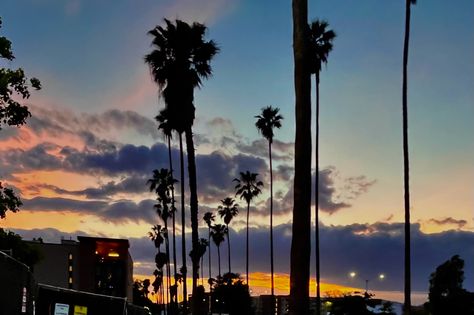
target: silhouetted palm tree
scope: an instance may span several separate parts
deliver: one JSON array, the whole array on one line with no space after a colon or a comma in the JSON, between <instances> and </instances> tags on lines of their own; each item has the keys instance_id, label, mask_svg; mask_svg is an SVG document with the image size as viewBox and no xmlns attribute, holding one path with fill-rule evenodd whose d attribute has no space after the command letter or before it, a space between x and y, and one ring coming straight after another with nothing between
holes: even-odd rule
<instances>
[{"instance_id":1,"label":"silhouetted palm tree","mask_svg":"<svg viewBox=\"0 0 474 315\"><path fill-rule=\"evenodd\" d=\"M262 108L261 114L254 117L257 118L256 126L258 130L269 143L269 153L270 175L270 228L271 268L271 295L274 296L274 270L273 237L273 183L272 160L272 152L271 148L273 141L274 134L273 129L276 128L278 129L281 128L281 121L283 118L283 116L279 114L279 108L274 108L270 106Z\"/></svg>"},{"instance_id":2,"label":"silhouetted palm tree","mask_svg":"<svg viewBox=\"0 0 474 315\"><path fill-rule=\"evenodd\" d=\"M402 94L402 107L403 129L403 147L404 169L404 198L405 220L405 252L404 267L405 271L404 288L404 315L410 315L411 311L411 253L410 218L410 200L409 177L409 160L408 137L408 120L407 97L407 87L408 73L407 75L409 46L410 28L411 4L416 4L416 0L406 0L405 31L403 57L403 71Z\"/></svg>"},{"instance_id":3,"label":"silhouetted palm tree","mask_svg":"<svg viewBox=\"0 0 474 315\"><path fill-rule=\"evenodd\" d=\"M290 287L290 315L309 314L309 287L311 240L311 114L311 88L310 57L308 29L308 13L307 0L292 0L293 26L294 81L295 85L295 152L294 163L295 167L294 184L294 197L291 254Z\"/></svg>"},{"instance_id":4,"label":"silhouetted palm tree","mask_svg":"<svg viewBox=\"0 0 474 315\"><path fill-rule=\"evenodd\" d=\"M203 219L206 223L208 227L208 241L210 245L212 223L215 219L215 215L211 212L206 212L203 217ZM209 246L209 262L208 260L209 268L209 281L212 277L211 268L211 246Z\"/></svg>"},{"instance_id":5,"label":"silhouetted palm tree","mask_svg":"<svg viewBox=\"0 0 474 315\"><path fill-rule=\"evenodd\" d=\"M167 140L168 144L168 154L171 179L173 180L173 184L171 187L171 205L172 227L172 232L173 252L174 282L174 286L177 286L177 270L176 247L176 239L175 235L176 230L175 219L176 209L175 205L174 184L173 173L172 152L171 141L173 128L168 116L169 116L167 110L163 109L155 118L159 125L158 127L163 133Z\"/></svg>"},{"instance_id":6,"label":"silhouetted palm tree","mask_svg":"<svg viewBox=\"0 0 474 315\"><path fill-rule=\"evenodd\" d=\"M199 246L200 250L199 255L200 253L201 269L201 285L204 286L204 273L203 268L204 270L203 262L203 258L206 251L207 246L208 247L210 248L210 244L208 240L204 238L200 238Z\"/></svg>"},{"instance_id":7,"label":"silhouetted palm tree","mask_svg":"<svg viewBox=\"0 0 474 315\"><path fill-rule=\"evenodd\" d=\"M190 192L190 203L192 238L192 245L195 254L199 246L198 225L198 204L196 170L194 146L192 128L195 116L194 97L194 88L201 86L202 79L206 79L213 73L209 62L219 50L213 41L205 41L204 36L207 28L202 24L196 23L190 25L183 21L177 20L173 23L165 18L166 27L157 26L148 33L154 37L152 43L154 50L149 54L145 56L145 62L149 65L154 80L158 85L165 101L166 107L170 112L172 124L179 128L178 133L185 132L188 161L188 172ZM192 257L193 273L193 296L195 292L199 275L199 257ZM193 313L198 313L197 304L193 306Z\"/></svg>"},{"instance_id":8,"label":"silhouetted palm tree","mask_svg":"<svg viewBox=\"0 0 474 315\"><path fill-rule=\"evenodd\" d=\"M316 20L312 22L310 26L311 52L311 67L312 71L315 75L315 87L316 91L315 95L316 101L315 130L315 197L315 247L316 269L316 299L317 303L316 312L317 315L321 314L320 281L320 250L319 227L319 108L319 94L320 74L322 67L322 63L326 64L328 56L333 47L332 43L336 35L334 31L327 29L329 25L327 21Z\"/></svg>"},{"instance_id":9,"label":"silhouetted palm tree","mask_svg":"<svg viewBox=\"0 0 474 315\"><path fill-rule=\"evenodd\" d=\"M234 199L229 197L224 198L226 199L221 200L221 205L218 206L218 212L221 218L223 218L224 222L226 225L228 231L227 235L228 245L228 261L229 273L231 273L231 257L230 236L230 232L229 225L231 221L239 212L238 208L238 204L236 204Z\"/></svg>"},{"instance_id":10,"label":"silhouetted palm tree","mask_svg":"<svg viewBox=\"0 0 474 315\"><path fill-rule=\"evenodd\" d=\"M159 172L157 169L153 170L153 177L146 182L150 187L150 191L154 191L157 195L157 199L158 203L154 206L157 212L157 213L164 223L164 228L162 232L165 242L166 263L167 279L167 287L170 288L171 286L171 281L169 245L168 230L168 219L172 216L170 204L171 202L171 188L174 184L175 180L173 179L170 171L166 169L162 168Z\"/></svg>"},{"instance_id":11,"label":"silhouetted palm tree","mask_svg":"<svg viewBox=\"0 0 474 315\"><path fill-rule=\"evenodd\" d=\"M236 192L236 196L240 196L240 199L244 199L247 203L246 231L246 281L249 286L249 214L250 204L253 199L261 193L260 187L263 187L263 183L257 180L258 173L251 173L248 171L244 172L240 172L240 178L234 178L234 181L238 183L235 187Z\"/></svg>"},{"instance_id":12,"label":"silhouetted palm tree","mask_svg":"<svg viewBox=\"0 0 474 315\"><path fill-rule=\"evenodd\" d=\"M221 274L220 251L220 244L225 240L225 236L228 232L227 227L221 224L218 224L211 227L211 237L218 250L218 270L219 274L218 275L220 278Z\"/></svg>"},{"instance_id":13,"label":"silhouetted palm tree","mask_svg":"<svg viewBox=\"0 0 474 315\"><path fill-rule=\"evenodd\" d=\"M163 286L163 268L169 260L166 254L161 252L161 246L165 240L166 236L166 229L159 225L154 225L151 232L147 233L153 242L156 249L157 249L157 253L155 256L155 264L156 268L153 273L155 278L152 284L154 293L158 296L158 304L160 299L166 314L166 306L167 302L165 301L164 294L165 290Z\"/></svg>"}]
</instances>

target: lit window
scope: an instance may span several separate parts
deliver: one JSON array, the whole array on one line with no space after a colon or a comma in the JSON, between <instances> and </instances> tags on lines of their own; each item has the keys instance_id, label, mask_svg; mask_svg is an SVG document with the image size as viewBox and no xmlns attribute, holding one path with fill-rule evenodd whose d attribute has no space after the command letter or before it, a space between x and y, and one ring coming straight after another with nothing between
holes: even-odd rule
<instances>
[{"instance_id":1,"label":"lit window","mask_svg":"<svg viewBox=\"0 0 474 315\"><path fill-rule=\"evenodd\" d=\"M72 277L69 277L69 284L72 284L73 282L73 281Z\"/></svg>"},{"instance_id":2,"label":"lit window","mask_svg":"<svg viewBox=\"0 0 474 315\"><path fill-rule=\"evenodd\" d=\"M73 258L73 256L71 252L68 257L69 260L72 260Z\"/></svg>"},{"instance_id":3,"label":"lit window","mask_svg":"<svg viewBox=\"0 0 474 315\"><path fill-rule=\"evenodd\" d=\"M72 272L73 268L71 264L69 267L69 272Z\"/></svg>"}]
</instances>

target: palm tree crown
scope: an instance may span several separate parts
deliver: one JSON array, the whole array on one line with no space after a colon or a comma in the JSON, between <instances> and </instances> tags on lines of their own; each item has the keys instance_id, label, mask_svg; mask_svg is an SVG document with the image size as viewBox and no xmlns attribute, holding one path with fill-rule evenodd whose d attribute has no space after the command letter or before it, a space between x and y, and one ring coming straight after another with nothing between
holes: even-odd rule
<instances>
[{"instance_id":1,"label":"palm tree crown","mask_svg":"<svg viewBox=\"0 0 474 315\"><path fill-rule=\"evenodd\" d=\"M311 23L310 28L310 41L311 43L310 48L312 57L311 60L311 73L319 73L321 69L323 63L326 64L329 53L332 50L333 46L332 42L336 36L336 33L332 30L326 30L329 25L327 21L316 20Z\"/></svg>"},{"instance_id":2,"label":"palm tree crown","mask_svg":"<svg viewBox=\"0 0 474 315\"><path fill-rule=\"evenodd\" d=\"M185 127L192 124L194 120L193 89L200 86L203 79L207 79L212 73L210 61L219 50L214 40L205 41L204 36L207 29L205 25L198 23L189 24L178 19L174 23L165 19L166 27L158 26L148 32L153 38L152 43L153 51L145 56L145 62L149 65L152 76L163 95L166 104L169 109L173 127L180 133L184 132Z\"/></svg>"},{"instance_id":3,"label":"palm tree crown","mask_svg":"<svg viewBox=\"0 0 474 315\"><path fill-rule=\"evenodd\" d=\"M219 224L215 224L217 225L212 226L211 231L211 237L216 246L218 247L220 246L223 241L224 243L226 232L227 234L227 229L225 225Z\"/></svg>"},{"instance_id":4,"label":"palm tree crown","mask_svg":"<svg viewBox=\"0 0 474 315\"><path fill-rule=\"evenodd\" d=\"M215 215L211 212L206 212L203 217L204 222L205 221L209 228L211 228L212 224L212 221L213 223L215 219Z\"/></svg>"},{"instance_id":5,"label":"palm tree crown","mask_svg":"<svg viewBox=\"0 0 474 315\"><path fill-rule=\"evenodd\" d=\"M156 207L158 213L166 223L166 220L170 217L171 213L169 206L171 199L171 191L173 184L177 181L173 179L170 170L163 168L159 170L153 170L153 178L149 179L147 183L150 187L150 191L154 191L157 195L158 204L154 206Z\"/></svg>"},{"instance_id":6,"label":"palm tree crown","mask_svg":"<svg viewBox=\"0 0 474 315\"><path fill-rule=\"evenodd\" d=\"M273 142L274 132L273 134L273 129L276 128L278 129L281 128L281 121L283 118L283 116L279 114L279 108L274 108L271 106L267 106L269 107L262 108L262 113L254 117L257 118L255 125L258 130L263 136L265 138L271 143Z\"/></svg>"},{"instance_id":7,"label":"palm tree crown","mask_svg":"<svg viewBox=\"0 0 474 315\"><path fill-rule=\"evenodd\" d=\"M229 197L224 198L226 199L221 200L222 205L218 206L218 212L221 218L223 218L225 224L228 225L231 221L239 212L238 208L238 204L236 204L234 199Z\"/></svg>"},{"instance_id":8,"label":"palm tree crown","mask_svg":"<svg viewBox=\"0 0 474 315\"><path fill-rule=\"evenodd\" d=\"M240 198L245 200L249 204L253 198L259 195L261 191L260 187L263 187L263 182L257 180L258 173L251 173L248 171L244 172L240 172L240 178L234 178L233 181L237 182L236 187L235 185L236 195L240 195Z\"/></svg>"}]
</instances>

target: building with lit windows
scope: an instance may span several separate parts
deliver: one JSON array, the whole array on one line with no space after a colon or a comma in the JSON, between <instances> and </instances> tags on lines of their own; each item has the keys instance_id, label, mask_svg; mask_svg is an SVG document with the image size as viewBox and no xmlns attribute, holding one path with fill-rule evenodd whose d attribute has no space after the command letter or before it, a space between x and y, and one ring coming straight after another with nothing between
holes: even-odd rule
<instances>
[{"instance_id":1,"label":"building with lit windows","mask_svg":"<svg viewBox=\"0 0 474 315\"><path fill-rule=\"evenodd\" d=\"M34 241L42 254L42 259L34 268L33 273L38 283L64 288L118 297L125 297L132 301L133 273L133 263L129 251L129 242L125 239L118 239L87 237L78 236L78 241L70 240L61 240L60 244L45 243Z\"/></svg>"}]
</instances>

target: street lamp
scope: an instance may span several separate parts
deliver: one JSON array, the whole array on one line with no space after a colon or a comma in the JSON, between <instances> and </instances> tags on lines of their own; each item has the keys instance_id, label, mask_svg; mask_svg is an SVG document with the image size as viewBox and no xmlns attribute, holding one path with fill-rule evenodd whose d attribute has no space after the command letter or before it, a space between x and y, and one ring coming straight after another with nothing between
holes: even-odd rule
<instances>
[{"instance_id":1,"label":"street lamp","mask_svg":"<svg viewBox=\"0 0 474 315\"><path fill-rule=\"evenodd\" d=\"M379 281L383 281L385 278L386 277L384 273L379 273L377 277ZM365 279L365 292L368 293L369 287L369 280L372 280L370 279ZM357 275L358 274L354 271L352 271L348 273L348 274L351 279L354 279Z\"/></svg>"}]
</instances>

